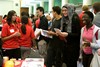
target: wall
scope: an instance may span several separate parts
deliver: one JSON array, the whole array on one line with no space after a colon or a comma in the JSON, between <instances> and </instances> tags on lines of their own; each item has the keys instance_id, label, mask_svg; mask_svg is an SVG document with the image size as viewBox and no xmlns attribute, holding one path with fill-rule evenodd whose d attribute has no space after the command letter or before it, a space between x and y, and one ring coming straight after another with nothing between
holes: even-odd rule
<instances>
[{"instance_id":1,"label":"wall","mask_svg":"<svg viewBox=\"0 0 100 67\"><path fill-rule=\"evenodd\" d=\"M15 10L18 16L20 16L20 4L19 0L13 0L15 1L11 0L0 0L0 15L4 16L6 14L11 10Z\"/></svg>"},{"instance_id":2,"label":"wall","mask_svg":"<svg viewBox=\"0 0 100 67\"><path fill-rule=\"evenodd\" d=\"M49 9L48 8L49 3L48 2L44 2L44 12L48 12Z\"/></svg>"},{"instance_id":3,"label":"wall","mask_svg":"<svg viewBox=\"0 0 100 67\"><path fill-rule=\"evenodd\" d=\"M60 0L54 0L54 6L60 6L61 8L61 5L62 1Z\"/></svg>"},{"instance_id":4,"label":"wall","mask_svg":"<svg viewBox=\"0 0 100 67\"><path fill-rule=\"evenodd\" d=\"M82 4L83 2L83 0L69 0L68 2L72 4L79 5L77 4Z\"/></svg>"},{"instance_id":5,"label":"wall","mask_svg":"<svg viewBox=\"0 0 100 67\"><path fill-rule=\"evenodd\" d=\"M100 2L100 0L93 0L93 4L95 2Z\"/></svg>"}]
</instances>

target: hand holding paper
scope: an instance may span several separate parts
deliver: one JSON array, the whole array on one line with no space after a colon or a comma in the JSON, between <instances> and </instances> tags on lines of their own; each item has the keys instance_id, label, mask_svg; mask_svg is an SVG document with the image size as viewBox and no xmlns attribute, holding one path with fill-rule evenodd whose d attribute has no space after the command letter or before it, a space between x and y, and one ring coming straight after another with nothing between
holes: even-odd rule
<instances>
[{"instance_id":1,"label":"hand holding paper","mask_svg":"<svg viewBox=\"0 0 100 67\"><path fill-rule=\"evenodd\" d=\"M56 28L54 28L54 29L58 35L62 36L60 37L64 37L68 36L68 33L66 32L61 32L61 30Z\"/></svg>"},{"instance_id":2,"label":"hand holding paper","mask_svg":"<svg viewBox=\"0 0 100 67\"><path fill-rule=\"evenodd\" d=\"M37 28L36 27L35 34L35 35L38 40L40 36L39 36L41 32L41 29Z\"/></svg>"},{"instance_id":3,"label":"hand holding paper","mask_svg":"<svg viewBox=\"0 0 100 67\"><path fill-rule=\"evenodd\" d=\"M61 30L56 28L54 28L55 32L59 34L61 33Z\"/></svg>"},{"instance_id":4,"label":"hand holding paper","mask_svg":"<svg viewBox=\"0 0 100 67\"><path fill-rule=\"evenodd\" d=\"M41 35L42 35L46 37L52 38L52 36L48 34L48 31L46 30L41 30Z\"/></svg>"}]
</instances>

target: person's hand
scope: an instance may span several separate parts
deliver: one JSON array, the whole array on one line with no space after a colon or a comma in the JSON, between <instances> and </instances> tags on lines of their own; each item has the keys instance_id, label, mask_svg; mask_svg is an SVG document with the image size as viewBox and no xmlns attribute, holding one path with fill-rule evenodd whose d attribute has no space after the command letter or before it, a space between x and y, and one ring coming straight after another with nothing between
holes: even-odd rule
<instances>
[{"instance_id":1,"label":"person's hand","mask_svg":"<svg viewBox=\"0 0 100 67\"><path fill-rule=\"evenodd\" d=\"M20 31L19 33L18 31L14 33L13 36L19 37L20 35L21 37Z\"/></svg>"},{"instance_id":2,"label":"person's hand","mask_svg":"<svg viewBox=\"0 0 100 67\"><path fill-rule=\"evenodd\" d=\"M47 33L48 35L52 35L54 33L52 31L48 31Z\"/></svg>"},{"instance_id":3,"label":"person's hand","mask_svg":"<svg viewBox=\"0 0 100 67\"><path fill-rule=\"evenodd\" d=\"M84 47L90 46L90 42L88 40L84 39L83 40L83 44L82 42L83 46L86 46Z\"/></svg>"},{"instance_id":4,"label":"person's hand","mask_svg":"<svg viewBox=\"0 0 100 67\"><path fill-rule=\"evenodd\" d=\"M40 36L41 32L39 32L36 36L35 34L35 39L36 39Z\"/></svg>"},{"instance_id":5,"label":"person's hand","mask_svg":"<svg viewBox=\"0 0 100 67\"><path fill-rule=\"evenodd\" d=\"M58 36L58 34L52 31L48 31L47 34L49 35L53 35Z\"/></svg>"},{"instance_id":6,"label":"person's hand","mask_svg":"<svg viewBox=\"0 0 100 67\"><path fill-rule=\"evenodd\" d=\"M97 51L97 52L100 57L100 47Z\"/></svg>"},{"instance_id":7,"label":"person's hand","mask_svg":"<svg viewBox=\"0 0 100 67\"><path fill-rule=\"evenodd\" d=\"M79 58L78 61L81 62L82 62L82 58Z\"/></svg>"},{"instance_id":8,"label":"person's hand","mask_svg":"<svg viewBox=\"0 0 100 67\"><path fill-rule=\"evenodd\" d=\"M90 44L89 42L85 42L82 46L86 47L91 45Z\"/></svg>"}]
</instances>

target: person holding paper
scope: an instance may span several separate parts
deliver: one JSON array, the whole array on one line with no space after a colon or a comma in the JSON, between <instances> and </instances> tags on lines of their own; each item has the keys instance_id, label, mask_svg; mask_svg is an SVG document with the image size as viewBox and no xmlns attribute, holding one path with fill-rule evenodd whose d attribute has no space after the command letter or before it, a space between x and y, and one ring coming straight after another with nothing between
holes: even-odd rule
<instances>
[{"instance_id":1,"label":"person holding paper","mask_svg":"<svg viewBox=\"0 0 100 67\"><path fill-rule=\"evenodd\" d=\"M44 16L44 8L43 7L37 7L36 11L37 10L37 14L39 17L40 18L40 22L38 27L39 29L48 30L48 21L47 18ZM40 35L40 38L39 38L40 41L41 39L45 39L42 35ZM41 34L41 33L40 34Z\"/></svg>"},{"instance_id":2,"label":"person holding paper","mask_svg":"<svg viewBox=\"0 0 100 67\"><path fill-rule=\"evenodd\" d=\"M44 30L48 30L48 21L44 14L44 8L42 7L37 7L36 11L38 16L40 20L38 26L39 29ZM36 39L37 43L42 40L46 40L44 41L48 42L48 39L40 34L42 33L40 31L36 36L36 37L40 36L38 40L37 41ZM37 47L39 50L38 46L37 44Z\"/></svg>"},{"instance_id":3,"label":"person holding paper","mask_svg":"<svg viewBox=\"0 0 100 67\"><path fill-rule=\"evenodd\" d=\"M79 51L80 45L79 47L80 41L80 28L81 30L80 26L80 22L79 17L74 11L75 11L75 7L74 6L70 4L67 4L62 7L62 12L61 27L61 32L57 32L58 36L59 34L60 36L65 38L66 40L64 45L66 46L63 48L63 62L66 63L67 67L77 67L77 62L79 55Z\"/></svg>"},{"instance_id":4,"label":"person holding paper","mask_svg":"<svg viewBox=\"0 0 100 67\"><path fill-rule=\"evenodd\" d=\"M63 43L62 45L62 40L60 40L59 36L57 34L54 29L55 28L56 28L60 29L61 25L61 8L59 6L55 6L51 9L53 10L52 13L54 18L55 18L52 23L51 31L48 31L48 34L53 36L52 40L51 38L48 45L47 54L47 62L46 67L52 67L53 63L55 63L55 67L62 67L61 59L62 49Z\"/></svg>"}]
</instances>

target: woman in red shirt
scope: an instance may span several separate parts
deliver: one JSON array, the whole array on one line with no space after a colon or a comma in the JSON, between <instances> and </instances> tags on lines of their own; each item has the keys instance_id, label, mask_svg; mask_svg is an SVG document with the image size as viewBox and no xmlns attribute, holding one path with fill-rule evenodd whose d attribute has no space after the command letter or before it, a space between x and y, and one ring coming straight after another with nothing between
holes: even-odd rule
<instances>
[{"instance_id":1,"label":"woman in red shirt","mask_svg":"<svg viewBox=\"0 0 100 67\"><path fill-rule=\"evenodd\" d=\"M20 41L18 42L20 42L21 50L21 58L24 59L30 54L27 53L29 53L32 46L32 39L35 37L34 32L32 28L28 23L28 16L22 16L21 20L22 24L20 31L21 33Z\"/></svg>"},{"instance_id":2,"label":"woman in red shirt","mask_svg":"<svg viewBox=\"0 0 100 67\"><path fill-rule=\"evenodd\" d=\"M17 59L21 57L20 48L19 46L18 39L20 36L19 30L17 26L18 26L16 22L16 12L13 10L12 10L8 12L7 19L7 23L3 26L1 36L3 43L2 47L3 51L3 55L6 56L8 56L10 58L16 58Z\"/></svg>"}]
</instances>

